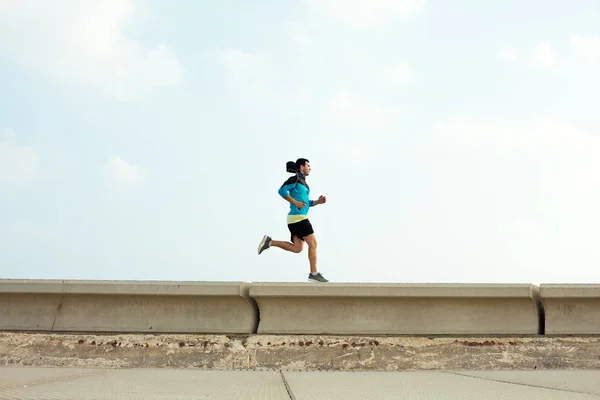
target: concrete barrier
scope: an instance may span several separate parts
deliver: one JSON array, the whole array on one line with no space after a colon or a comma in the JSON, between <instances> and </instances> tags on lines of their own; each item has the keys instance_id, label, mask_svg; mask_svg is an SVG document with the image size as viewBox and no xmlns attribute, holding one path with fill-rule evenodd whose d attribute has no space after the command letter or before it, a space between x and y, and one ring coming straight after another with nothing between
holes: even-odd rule
<instances>
[{"instance_id":1,"label":"concrete barrier","mask_svg":"<svg viewBox=\"0 0 600 400\"><path fill-rule=\"evenodd\" d=\"M255 299L260 310L259 334L352 334L479 335L535 335L541 333L539 290L537 286L526 284L507 285L503 284L367 284L257 283L250 286L250 296Z\"/></svg>"},{"instance_id":2,"label":"concrete barrier","mask_svg":"<svg viewBox=\"0 0 600 400\"><path fill-rule=\"evenodd\" d=\"M115 332L230 333L249 334L256 331L258 316L256 304L248 295L248 284L239 282L173 282L151 281L76 281L54 280L0 280L0 330L94 332Z\"/></svg>"},{"instance_id":3,"label":"concrete barrier","mask_svg":"<svg viewBox=\"0 0 600 400\"><path fill-rule=\"evenodd\" d=\"M540 287L540 294L545 310L545 330L546 334L553 335L600 334L600 284L542 284Z\"/></svg>"}]
</instances>

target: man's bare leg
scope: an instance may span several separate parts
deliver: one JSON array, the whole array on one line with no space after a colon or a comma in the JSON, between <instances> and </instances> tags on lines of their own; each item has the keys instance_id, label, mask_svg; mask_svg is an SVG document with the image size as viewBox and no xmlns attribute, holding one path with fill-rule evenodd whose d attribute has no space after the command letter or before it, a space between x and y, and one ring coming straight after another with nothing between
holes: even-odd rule
<instances>
[{"instance_id":1,"label":"man's bare leg","mask_svg":"<svg viewBox=\"0 0 600 400\"><path fill-rule=\"evenodd\" d=\"M305 240L309 248L309 255L308 253L310 269L308 280L312 282L328 282L328 280L323 277L322 274L317 272L317 241L315 235L312 234L305 237L303 241L295 235L293 238L294 243L272 240L269 236L265 235L259 246L259 255L266 249L274 246L290 252L299 253L303 250L303 245Z\"/></svg>"},{"instance_id":2,"label":"man's bare leg","mask_svg":"<svg viewBox=\"0 0 600 400\"><path fill-rule=\"evenodd\" d=\"M308 255L311 273L316 274L317 272L317 242L315 234L311 234L304 238L308 246Z\"/></svg>"},{"instance_id":3,"label":"man's bare leg","mask_svg":"<svg viewBox=\"0 0 600 400\"><path fill-rule=\"evenodd\" d=\"M270 242L270 246L273 247L277 247L282 249L288 251L295 253L300 253L303 249L304 242L299 238L296 236L293 237L294 243L287 242L283 241L277 241L273 240Z\"/></svg>"}]
</instances>

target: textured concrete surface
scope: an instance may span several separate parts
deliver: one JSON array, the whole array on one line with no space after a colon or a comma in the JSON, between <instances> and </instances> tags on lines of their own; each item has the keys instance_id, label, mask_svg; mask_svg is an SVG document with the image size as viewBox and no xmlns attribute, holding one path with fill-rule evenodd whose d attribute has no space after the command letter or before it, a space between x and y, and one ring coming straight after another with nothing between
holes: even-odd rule
<instances>
[{"instance_id":1,"label":"textured concrete surface","mask_svg":"<svg viewBox=\"0 0 600 400\"><path fill-rule=\"evenodd\" d=\"M206 282L190 281L112 280L68 280L46 279L0 279L0 292L5 293L74 294L130 295L157 295L180 296L248 296L248 283L240 282L226 282L210 281Z\"/></svg>"},{"instance_id":2,"label":"textured concrete surface","mask_svg":"<svg viewBox=\"0 0 600 400\"><path fill-rule=\"evenodd\" d=\"M469 371L455 372L468 376L476 377L484 379L539 387L543 387L566 391L590 393L600 396L600 370L588 371L590 370L567 371L561 370L559 371L545 371L541 373L534 371L496 371L492 372L486 371Z\"/></svg>"},{"instance_id":3,"label":"textured concrete surface","mask_svg":"<svg viewBox=\"0 0 600 400\"><path fill-rule=\"evenodd\" d=\"M600 371L539 371L508 374L502 371L481 373L471 372L474 376L453 372L340 372L292 371L206 371L190 369L99 369L65 368L0 367L0 400L73 399L142 399L146 400L165 399L203 399L236 400L240 399L309 400L352 400L403 399L426 400L491 400L501 399L558 400L575 400L600 399Z\"/></svg>"},{"instance_id":4,"label":"textured concrete surface","mask_svg":"<svg viewBox=\"0 0 600 400\"><path fill-rule=\"evenodd\" d=\"M45 399L134 399L138 400L171 399L210 399L229 400L290 399L280 373L275 371L264 371L260 372L250 371L205 371L162 369L111 370L93 369L13 368L0 368L0 399L30 400Z\"/></svg>"},{"instance_id":5,"label":"textured concrete surface","mask_svg":"<svg viewBox=\"0 0 600 400\"><path fill-rule=\"evenodd\" d=\"M51 280L0 280L0 330L67 331L98 332L184 332L207 333L249 334L256 331L258 322L258 311L255 302L248 297L248 284L239 282L188 282L128 281L73 281Z\"/></svg>"},{"instance_id":6,"label":"textured concrete surface","mask_svg":"<svg viewBox=\"0 0 600 400\"><path fill-rule=\"evenodd\" d=\"M259 335L247 336L150 334L86 335L81 334L0 332L0 365L118 367L128 368L141 367L167 367L213 369L268 368L275 369L352 371L357 370L501 370L600 369L600 337L535 337L496 338L466 337L403 337L311 336L307 335L287 336Z\"/></svg>"},{"instance_id":7,"label":"textured concrete surface","mask_svg":"<svg viewBox=\"0 0 600 400\"><path fill-rule=\"evenodd\" d=\"M585 392L585 389L575 391L547 388L542 385L530 386L527 382L518 384L494 381L496 372L488 373L486 378L472 377L443 372L420 372L288 372L284 373L291 392L297 400L341 399L348 400L380 399L433 400L495 400L499 399L558 400L569 400L600 399L599 395ZM571 382L573 386L577 386L578 377L577 372L565 373L564 379ZM594 372L596 380L595 389L600 386L600 372ZM541 377L533 380L537 383L545 379ZM545 374L545 372L536 372L537 376Z\"/></svg>"},{"instance_id":8,"label":"textured concrete surface","mask_svg":"<svg viewBox=\"0 0 600 400\"><path fill-rule=\"evenodd\" d=\"M247 334L342 335L532 335L600 335L600 284L543 284L539 286L528 284L454 284L330 283L323 285L308 283L274 283L154 281L16 280L0 278L0 330L9 331L163 333Z\"/></svg>"},{"instance_id":9,"label":"textured concrete surface","mask_svg":"<svg viewBox=\"0 0 600 400\"><path fill-rule=\"evenodd\" d=\"M541 317L538 286L526 284L351 284L333 283L322 286L309 283L252 283L248 294L257 302L260 312L260 322L257 332L261 334L321 334L394 335L401 334L422 335L431 334L446 335L450 334L467 335L535 335L540 333Z\"/></svg>"},{"instance_id":10,"label":"textured concrete surface","mask_svg":"<svg viewBox=\"0 0 600 400\"><path fill-rule=\"evenodd\" d=\"M600 284L545 284L540 287L541 298L545 309L545 333L549 335L562 335L566 334L579 335L596 335L600 334Z\"/></svg>"}]
</instances>

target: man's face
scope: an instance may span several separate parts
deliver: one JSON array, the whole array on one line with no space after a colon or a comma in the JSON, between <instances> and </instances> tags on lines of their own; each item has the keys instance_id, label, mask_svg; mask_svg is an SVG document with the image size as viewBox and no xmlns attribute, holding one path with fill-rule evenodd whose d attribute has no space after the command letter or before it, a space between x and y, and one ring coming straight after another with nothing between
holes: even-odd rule
<instances>
[{"instance_id":1,"label":"man's face","mask_svg":"<svg viewBox=\"0 0 600 400\"><path fill-rule=\"evenodd\" d=\"M300 167L300 172L306 176L308 176L309 175L311 170L310 164L311 163L307 162L305 164Z\"/></svg>"}]
</instances>

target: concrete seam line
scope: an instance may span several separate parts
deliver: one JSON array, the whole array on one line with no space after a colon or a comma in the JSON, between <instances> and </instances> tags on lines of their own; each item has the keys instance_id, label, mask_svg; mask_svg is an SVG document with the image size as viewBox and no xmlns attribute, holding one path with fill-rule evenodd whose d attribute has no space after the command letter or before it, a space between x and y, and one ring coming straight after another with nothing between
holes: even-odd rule
<instances>
[{"instance_id":1,"label":"concrete seam line","mask_svg":"<svg viewBox=\"0 0 600 400\"><path fill-rule=\"evenodd\" d=\"M540 296L540 298L538 298L538 305L539 325L539 334L542 335L546 335L546 322L545 309L543 301Z\"/></svg>"},{"instance_id":2,"label":"concrete seam line","mask_svg":"<svg viewBox=\"0 0 600 400\"><path fill-rule=\"evenodd\" d=\"M258 307L258 304L255 299L252 299L253 303L253 307L255 318L255 322L252 330L252 334L257 334L260 324L260 320L261 316L260 311L260 307Z\"/></svg>"},{"instance_id":3,"label":"concrete seam line","mask_svg":"<svg viewBox=\"0 0 600 400\"><path fill-rule=\"evenodd\" d=\"M60 312L63 305L65 295L63 294L60 299L59 304L57 307L56 313L54 317L51 329L51 331L54 331L56 320Z\"/></svg>"},{"instance_id":4,"label":"concrete seam line","mask_svg":"<svg viewBox=\"0 0 600 400\"><path fill-rule=\"evenodd\" d=\"M545 310L542 298L540 292L540 287L536 285L533 285L532 296L535 304L535 308L538 316L538 335L545 335Z\"/></svg>"},{"instance_id":5,"label":"concrete seam line","mask_svg":"<svg viewBox=\"0 0 600 400\"><path fill-rule=\"evenodd\" d=\"M556 391L563 392L583 394L598 396L596 393L575 390L555 388L549 387L533 384L522 383L518 382L514 382L498 379L475 376L464 373L453 372L447 371L441 371L439 372L450 374L471 378L508 384L516 385L534 388L539 388Z\"/></svg>"},{"instance_id":6,"label":"concrete seam line","mask_svg":"<svg viewBox=\"0 0 600 400\"><path fill-rule=\"evenodd\" d=\"M295 396L294 396L292 391L282 370L280 370L280 375L284 384L286 390L290 399L292 400L296 400Z\"/></svg>"},{"instance_id":7,"label":"concrete seam line","mask_svg":"<svg viewBox=\"0 0 600 400\"><path fill-rule=\"evenodd\" d=\"M247 283L241 283L241 292L242 296L246 301L250 309L252 316L253 321L252 322L252 326L249 334L257 334L260 323L260 309L256 300L256 299L251 296L249 292L250 285Z\"/></svg>"}]
</instances>

